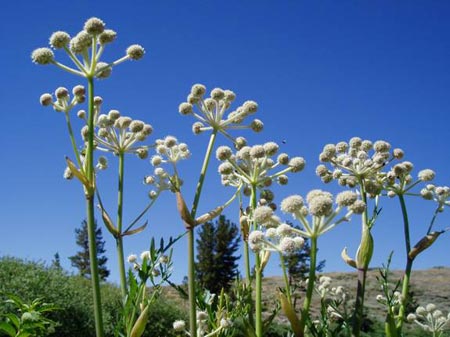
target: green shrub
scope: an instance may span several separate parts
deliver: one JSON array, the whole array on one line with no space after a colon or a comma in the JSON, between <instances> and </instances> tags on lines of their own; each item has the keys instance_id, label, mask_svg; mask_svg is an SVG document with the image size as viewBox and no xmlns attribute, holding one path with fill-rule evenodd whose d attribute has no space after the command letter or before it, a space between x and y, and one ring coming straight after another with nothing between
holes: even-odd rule
<instances>
[{"instance_id":1,"label":"green shrub","mask_svg":"<svg viewBox=\"0 0 450 337\"><path fill-rule=\"evenodd\" d=\"M51 337L72 337L76 336L95 337L92 294L90 280L77 276L73 276L56 268L50 268L39 262L26 261L11 257L1 257L0 262L0 293L13 293L25 301L30 301L42 297L44 301L55 304L60 310L51 313L48 317L59 323ZM172 329L173 321L185 318L185 314L169 303L161 299L152 308L149 321L143 337L169 337L174 336ZM113 337L115 323L120 315L121 301L121 296L119 288L113 285L105 283L102 287L102 304L105 327L105 336ZM6 311L6 306L3 302L7 296L1 296L0 315Z\"/></svg>"}]
</instances>

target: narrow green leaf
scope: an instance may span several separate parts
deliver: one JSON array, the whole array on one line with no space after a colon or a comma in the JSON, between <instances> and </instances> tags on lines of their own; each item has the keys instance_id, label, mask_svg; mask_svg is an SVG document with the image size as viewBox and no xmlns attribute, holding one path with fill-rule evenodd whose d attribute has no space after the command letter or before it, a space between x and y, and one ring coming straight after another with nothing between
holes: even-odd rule
<instances>
[{"instance_id":1,"label":"narrow green leaf","mask_svg":"<svg viewBox=\"0 0 450 337\"><path fill-rule=\"evenodd\" d=\"M0 322L0 331L4 332L5 333L9 336L14 337L16 335L16 331L12 325L6 322Z\"/></svg>"}]
</instances>

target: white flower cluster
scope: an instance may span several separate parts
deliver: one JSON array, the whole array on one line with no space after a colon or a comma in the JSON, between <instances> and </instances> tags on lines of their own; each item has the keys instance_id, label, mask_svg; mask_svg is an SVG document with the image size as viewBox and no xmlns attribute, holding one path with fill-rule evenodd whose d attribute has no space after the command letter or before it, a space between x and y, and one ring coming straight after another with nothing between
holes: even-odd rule
<instances>
[{"instance_id":1,"label":"white flower cluster","mask_svg":"<svg viewBox=\"0 0 450 337\"><path fill-rule=\"evenodd\" d=\"M321 162L328 163L333 167L331 171L323 163L316 168L316 174L320 177L323 182L328 183L336 179L341 186L355 187L363 181L368 194L373 197L380 194L383 188L383 183L380 179L379 174L385 166L393 160L403 158L404 152L400 149L395 149L391 152L391 146L387 141L380 140L373 143L368 140L363 140L358 137L352 137L349 142L340 142L336 144L326 144L319 158Z\"/></svg>"},{"instance_id":2,"label":"white flower cluster","mask_svg":"<svg viewBox=\"0 0 450 337\"><path fill-rule=\"evenodd\" d=\"M434 304L431 303L425 306L427 307L420 306L417 308L415 314L411 313L407 317L408 322L413 322L420 326L424 331L433 333L433 337L437 332L439 336L444 331L450 329L450 312L446 317L442 311L438 310Z\"/></svg>"},{"instance_id":3,"label":"white flower cluster","mask_svg":"<svg viewBox=\"0 0 450 337\"><path fill-rule=\"evenodd\" d=\"M450 187L446 186L436 186L432 184L428 184L425 188L420 191L421 195L424 199L429 200L433 200L437 202L438 204L438 211L440 212L444 211L444 207L446 206L450 206Z\"/></svg>"},{"instance_id":4,"label":"white flower cluster","mask_svg":"<svg viewBox=\"0 0 450 337\"><path fill-rule=\"evenodd\" d=\"M41 105L46 106L52 106L56 112L63 112L67 113L72 110L73 107L84 102L85 100L85 88L81 85L76 85L72 90L73 97L71 99L70 94L68 89L64 87L60 87L56 89L54 94L55 100L52 94L48 93L41 95L40 100Z\"/></svg>"},{"instance_id":5,"label":"white flower cluster","mask_svg":"<svg viewBox=\"0 0 450 337\"><path fill-rule=\"evenodd\" d=\"M365 203L359 200L356 193L349 191L345 191L338 194L334 201L331 193L320 190L312 190L307 194L306 203L302 197L298 195L293 195L286 198L281 202L281 210L285 213L289 213L302 224L303 230L293 229L304 237L317 237L330 230L340 223L349 220L352 214L360 214L364 211L366 207ZM335 221L336 217L345 206L349 210L343 217ZM308 220L308 214L312 217L311 221ZM335 201L337 207L333 206Z\"/></svg>"},{"instance_id":6,"label":"white flower cluster","mask_svg":"<svg viewBox=\"0 0 450 337\"><path fill-rule=\"evenodd\" d=\"M112 67L127 60L137 60L143 57L145 52L142 46L134 44L128 47L126 51L126 55L111 63L100 62L100 58L104 51L106 45L112 42L116 39L116 32L106 28L104 22L94 17L89 19L85 22L83 30L78 33L72 38L68 33L61 31L54 32L49 39L50 46L54 49L63 49L68 55L75 66L74 69L55 60L55 56L53 50L49 48L39 48L33 51L31 56L33 63L44 65L53 64L67 71L83 77L89 77L106 78L111 75Z\"/></svg>"},{"instance_id":7,"label":"white flower cluster","mask_svg":"<svg viewBox=\"0 0 450 337\"><path fill-rule=\"evenodd\" d=\"M226 115L227 111L230 107L236 96L234 92L217 88L213 89L210 93L210 97L205 98L206 88L203 84L196 84L192 86L191 91L187 98L187 102L179 104L179 112L183 115L193 115L198 121L192 125L192 131L196 134L209 130L215 130L221 132L227 137L234 141L234 140L227 132L227 130L234 129L239 129L250 128L256 132L263 130L263 124L260 120L255 119L248 125L243 125L244 119L257 112L258 107L257 103L252 101L247 101L241 106ZM194 106L197 107L198 113L194 111Z\"/></svg>"},{"instance_id":8,"label":"white flower cluster","mask_svg":"<svg viewBox=\"0 0 450 337\"><path fill-rule=\"evenodd\" d=\"M94 119L96 131L93 137L99 151L111 152L117 155L125 153L131 153L136 154L139 158L144 159L148 157L148 146L136 145L139 142L145 141L153 131L152 126L139 120L135 120L126 116L122 116L118 110L111 110L106 114L99 114L102 100L98 99L95 108L96 113ZM87 141L88 126L85 126L82 130L83 139ZM79 111L78 116L87 122L84 111Z\"/></svg>"},{"instance_id":9,"label":"white flower cluster","mask_svg":"<svg viewBox=\"0 0 450 337\"><path fill-rule=\"evenodd\" d=\"M155 198L162 190L170 190L174 192L179 189L182 183L176 173L176 164L181 160L188 159L190 156L190 152L187 144L178 142L176 138L172 136L167 136L163 139L156 139L156 154L150 158L150 162L154 169L153 175L146 176L144 179L144 183L148 185L152 185L156 188L149 193L150 198ZM171 165L176 174L170 175L168 171L162 166L165 164Z\"/></svg>"},{"instance_id":10,"label":"white flower cluster","mask_svg":"<svg viewBox=\"0 0 450 337\"><path fill-rule=\"evenodd\" d=\"M224 146L219 147L216 152L216 156L218 160L222 161L218 168L221 178L222 184L226 186L243 187L244 194L249 195L252 186L256 186L259 190L264 190L261 197L270 203L273 199L273 193L266 189L271 186L273 181L277 181L280 185L285 185L289 182L286 173L291 172L295 173L302 171L305 166L305 160L300 157L295 157L291 158L285 153L278 154L279 146L274 142L268 142L262 145L246 146L242 147L234 153L231 148Z\"/></svg>"},{"instance_id":11,"label":"white flower cluster","mask_svg":"<svg viewBox=\"0 0 450 337\"><path fill-rule=\"evenodd\" d=\"M163 273L167 272L167 268L169 267L171 262L169 256L165 255L156 256L152 256L151 251L143 251L140 255L140 263L138 260L138 256L134 254L130 254L127 259L128 263L132 264L134 270L150 270L153 277L158 277ZM156 258L156 260L152 259Z\"/></svg>"}]
</instances>

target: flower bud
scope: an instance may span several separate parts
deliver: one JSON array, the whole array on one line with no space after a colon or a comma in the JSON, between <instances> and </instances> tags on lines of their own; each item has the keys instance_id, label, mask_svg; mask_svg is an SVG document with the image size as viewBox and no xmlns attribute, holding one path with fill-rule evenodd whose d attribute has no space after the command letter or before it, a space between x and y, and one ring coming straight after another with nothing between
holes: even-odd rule
<instances>
[{"instance_id":1,"label":"flower bud","mask_svg":"<svg viewBox=\"0 0 450 337\"><path fill-rule=\"evenodd\" d=\"M49 40L50 45L55 49L60 49L65 47L69 44L70 40L70 35L65 32L61 31L57 31L52 34Z\"/></svg>"},{"instance_id":2,"label":"flower bud","mask_svg":"<svg viewBox=\"0 0 450 337\"><path fill-rule=\"evenodd\" d=\"M131 46L127 48L126 53L130 59L134 60L138 60L142 58L144 56L145 52L144 48L141 46L137 44L133 45L131 45Z\"/></svg>"},{"instance_id":3,"label":"flower bud","mask_svg":"<svg viewBox=\"0 0 450 337\"><path fill-rule=\"evenodd\" d=\"M52 50L48 48L38 48L33 51L31 57L33 62L37 64L44 65L46 65L54 62L54 54Z\"/></svg>"},{"instance_id":4,"label":"flower bud","mask_svg":"<svg viewBox=\"0 0 450 337\"><path fill-rule=\"evenodd\" d=\"M53 101L52 95L48 93L44 93L46 94L41 95L40 100L40 104L44 106L47 106L52 105Z\"/></svg>"},{"instance_id":5,"label":"flower bud","mask_svg":"<svg viewBox=\"0 0 450 337\"><path fill-rule=\"evenodd\" d=\"M109 29L104 31L98 36L98 39L99 43L103 45L113 42L116 38L117 34L115 31Z\"/></svg>"},{"instance_id":6,"label":"flower bud","mask_svg":"<svg viewBox=\"0 0 450 337\"><path fill-rule=\"evenodd\" d=\"M85 22L84 26L84 30L89 34L93 35L97 35L103 32L105 28L105 26L104 22L100 19L93 17L92 17Z\"/></svg>"}]
</instances>

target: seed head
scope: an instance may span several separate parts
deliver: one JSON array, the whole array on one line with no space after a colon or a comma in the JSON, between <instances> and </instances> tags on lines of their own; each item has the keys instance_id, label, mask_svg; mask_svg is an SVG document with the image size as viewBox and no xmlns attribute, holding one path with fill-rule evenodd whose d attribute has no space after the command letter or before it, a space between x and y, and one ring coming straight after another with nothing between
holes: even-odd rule
<instances>
[{"instance_id":1,"label":"seed head","mask_svg":"<svg viewBox=\"0 0 450 337\"><path fill-rule=\"evenodd\" d=\"M294 240L293 238L287 237L283 237L280 242L279 247L278 247L282 254L284 254L288 255L293 253L298 250L298 246Z\"/></svg>"},{"instance_id":2,"label":"seed head","mask_svg":"<svg viewBox=\"0 0 450 337\"><path fill-rule=\"evenodd\" d=\"M228 159L231 157L232 153L231 149L227 146L220 146L216 151L216 156L218 160L223 161Z\"/></svg>"},{"instance_id":3,"label":"seed head","mask_svg":"<svg viewBox=\"0 0 450 337\"><path fill-rule=\"evenodd\" d=\"M381 140L374 142L374 150L377 152L387 152L390 150L391 146L388 142Z\"/></svg>"},{"instance_id":4,"label":"seed head","mask_svg":"<svg viewBox=\"0 0 450 337\"><path fill-rule=\"evenodd\" d=\"M193 112L193 108L192 104L186 102L179 104L179 113L183 115L187 115L192 113Z\"/></svg>"},{"instance_id":5,"label":"seed head","mask_svg":"<svg viewBox=\"0 0 450 337\"><path fill-rule=\"evenodd\" d=\"M309 201L309 212L314 216L327 216L331 214L333 209L333 204L332 199L323 194L317 196L313 198Z\"/></svg>"},{"instance_id":6,"label":"seed head","mask_svg":"<svg viewBox=\"0 0 450 337\"><path fill-rule=\"evenodd\" d=\"M184 332L186 327L186 325L185 321L181 320L177 320L173 322L173 329L177 332Z\"/></svg>"},{"instance_id":7,"label":"seed head","mask_svg":"<svg viewBox=\"0 0 450 337\"><path fill-rule=\"evenodd\" d=\"M86 21L84 25L84 29L88 34L95 35L101 34L104 31L105 27L105 26L104 22L100 19L93 17Z\"/></svg>"},{"instance_id":8,"label":"seed head","mask_svg":"<svg viewBox=\"0 0 450 337\"><path fill-rule=\"evenodd\" d=\"M350 206L356 202L357 198L357 194L351 191L345 191L340 193L339 193L336 198L336 202L340 207L345 206Z\"/></svg>"},{"instance_id":9,"label":"seed head","mask_svg":"<svg viewBox=\"0 0 450 337\"><path fill-rule=\"evenodd\" d=\"M76 96L81 96L85 95L85 90L84 86L80 85L76 85L78 86L75 86L72 90L73 95Z\"/></svg>"},{"instance_id":10,"label":"seed head","mask_svg":"<svg viewBox=\"0 0 450 337\"><path fill-rule=\"evenodd\" d=\"M262 247L263 242L264 238L264 234L262 231L256 230L254 231L253 231L249 234L248 239L249 247L254 251L259 251Z\"/></svg>"},{"instance_id":11,"label":"seed head","mask_svg":"<svg viewBox=\"0 0 450 337\"><path fill-rule=\"evenodd\" d=\"M40 96L40 104L44 106L48 106L52 104L53 103L53 99L51 94L47 93L46 93Z\"/></svg>"},{"instance_id":12,"label":"seed head","mask_svg":"<svg viewBox=\"0 0 450 337\"><path fill-rule=\"evenodd\" d=\"M191 89L191 95L195 97L200 98L206 93L206 88L204 85L200 84L194 84Z\"/></svg>"},{"instance_id":13,"label":"seed head","mask_svg":"<svg viewBox=\"0 0 450 337\"><path fill-rule=\"evenodd\" d=\"M281 203L281 210L286 213L294 213L298 211L303 207L304 203L304 202L303 198L299 195L293 195L284 199Z\"/></svg>"},{"instance_id":14,"label":"seed head","mask_svg":"<svg viewBox=\"0 0 450 337\"><path fill-rule=\"evenodd\" d=\"M171 148L177 144L177 139L173 136L167 136L164 140L164 144L166 147Z\"/></svg>"},{"instance_id":15,"label":"seed head","mask_svg":"<svg viewBox=\"0 0 450 337\"><path fill-rule=\"evenodd\" d=\"M397 148L393 150L393 157L400 160L401 159L404 157L404 151L401 149L399 148Z\"/></svg>"},{"instance_id":16,"label":"seed head","mask_svg":"<svg viewBox=\"0 0 450 337\"><path fill-rule=\"evenodd\" d=\"M328 170L326 166L322 164L320 165L318 165L316 169L316 175L320 177L322 177L328 174Z\"/></svg>"},{"instance_id":17,"label":"seed head","mask_svg":"<svg viewBox=\"0 0 450 337\"><path fill-rule=\"evenodd\" d=\"M253 131L258 132L262 131L264 126L263 122L260 120L258 119L254 119L256 120L253 120L250 126Z\"/></svg>"},{"instance_id":18,"label":"seed head","mask_svg":"<svg viewBox=\"0 0 450 337\"><path fill-rule=\"evenodd\" d=\"M291 172L299 172L304 169L305 165L305 160L301 157L293 157L289 162L289 167L291 167Z\"/></svg>"},{"instance_id":19,"label":"seed head","mask_svg":"<svg viewBox=\"0 0 450 337\"><path fill-rule=\"evenodd\" d=\"M101 105L103 102L103 101L102 97L98 96L95 96L94 99L94 105L97 106Z\"/></svg>"},{"instance_id":20,"label":"seed head","mask_svg":"<svg viewBox=\"0 0 450 337\"><path fill-rule=\"evenodd\" d=\"M281 237L288 236L292 234L292 227L285 223L281 224L276 228L276 234Z\"/></svg>"},{"instance_id":21,"label":"seed head","mask_svg":"<svg viewBox=\"0 0 450 337\"><path fill-rule=\"evenodd\" d=\"M253 216L255 222L259 224L263 224L271 220L272 214L273 216L273 209L268 206L260 206L255 209Z\"/></svg>"},{"instance_id":22,"label":"seed head","mask_svg":"<svg viewBox=\"0 0 450 337\"><path fill-rule=\"evenodd\" d=\"M129 127L130 131L134 133L137 133L143 130L144 126L144 122L143 122L139 120L134 120L130 123Z\"/></svg>"},{"instance_id":23,"label":"seed head","mask_svg":"<svg viewBox=\"0 0 450 337\"><path fill-rule=\"evenodd\" d=\"M103 45L113 42L116 38L117 34L115 31L108 29L109 30L104 30L98 37L98 39L99 43Z\"/></svg>"},{"instance_id":24,"label":"seed head","mask_svg":"<svg viewBox=\"0 0 450 337\"><path fill-rule=\"evenodd\" d=\"M137 255L133 254L132 254L128 256L127 261L130 263L135 263L137 260Z\"/></svg>"},{"instance_id":25,"label":"seed head","mask_svg":"<svg viewBox=\"0 0 450 337\"><path fill-rule=\"evenodd\" d=\"M203 131L202 129L204 126L204 124L200 122L195 122L192 126L192 130L195 135L199 134Z\"/></svg>"},{"instance_id":26,"label":"seed head","mask_svg":"<svg viewBox=\"0 0 450 337\"><path fill-rule=\"evenodd\" d=\"M286 153L282 153L278 156L277 161L278 163L282 165L287 165L289 162L289 157Z\"/></svg>"},{"instance_id":27,"label":"seed head","mask_svg":"<svg viewBox=\"0 0 450 337\"><path fill-rule=\"evenodd\" d=\"M48 48L38 48L33 51L31 55L31 58L34 63L42 65L46 65L54 62L54 54L52 50Z\"/></svg>"},{"instance_id":28,"label":"seed head","mask_svg":"<svg viewBox=\"0 0 450 337\"><path fill-rule=\"evenodd\" d=\"M353 213L357 214L361 214L365 211L366 207L366 204L361 200L356 200L349 208Z\"/></svg>"},{"instance_id":29,"label":"seed head","mask_svg":"<svg viewBox=\"0 0 450 337\"><path fill-rule=\"evenodd\" d=\"M211 91L211 98L218 101L219 100L223 99L225 94L223 90L220 88L216 88Z\"/></svg>"},{"instance_id":30,"label":"seed head","mask_svg":"<svg viewBox=\"0 0 450 337\"><path fill-rule=\"evenodd\" d=\"M92 37L86 32L84 31L80 31L76 36L71 39L70 44L70 48L72 52L78 54L83 52L84 50L92 45Z\"/></svg>"},{"instance_id":31,"label":"seed head","mask_svg":"<svg viewBox=\"0 0 450 337\"><path fill-rule=\"evenodd\" d=\"M258 105L256 102L252 101L246 101L243 105L244 113L247 114L251 114L256 113L258 109Z\"/></svg>"},{"instance_id":32,"label":"seed head","mask_svg":"<svg viewBox=\"0 0 450 337\"><path fill-rule=\"evenodd\" d=\"M232 173L234 169L232 165L231 164L227 162L224 162L220 164L218 168L219 173L223 175L228 175Z\"/></svg>"},{"instance_id":33,"label":"seed head","mask_svg":"<svg viewBox=\"0 0 450 337\"><path fill-rule=\"evenodd\" d=\"M349 143L350 147L354 148L358 148L360 147L362 143L362 139L358 137L354 137L350 139Z\"/></svg>"},{"instance_id":34,"label":"seed head","mask_svg":"<svg viewBox=\"0 0 450 337\"><path fill-rule=\"evenodd\" d=\"M424 181L430 181L434 179L435 177L435 173L433 170L429 169L426 169L419 172L418 175L419 180Z\"/></svg>"},{"instance_id":35,"label":"seed head","mask_svg":"<svg viewBox=\"0 0 450 337\"><path fill-rule=\"evenodd\" d=\"M81 119L84 119L86 116L86 111L84 110L79 110L77 114L77 117Z\"/></svg>"},{"instance_id":36,"label":"seed head","mask_svg":"<svg viewBox=\"0 0 450 337\"><path fill-rule=\"evenodd\" d=\"M69 44L70 40L70 37L68 33L61 31L57 31L52 34L49 40L50 45L55 49L60 49L65 47Z\"/></svg>"},{"instance_id":37,"label":"seed head","mask_svg":"<svg viewBox=\"0 0 450 337\"><path fill-rule=\"evenodd\" d=\"M261 145L255 145L253 146L252 146L249 153L251 157L252 158L256 159L261 158L265 156L265 151L263 146Z\"/></svg>"},{"instance_id":38,"label":"seed head","mask_svg":"<svg viewBox=\"0 0 450 337\"><path fill-rule=\"evenodd\" d=\"M234 92L230 90L225 90L224 93L224 98L226 101L231 103L232 102L235 100L236 96Z\"/></svg>"},{"instance_id":39,"label":"seed head","mask_svg":"<svg viewBox=\"0 0 450 337\"><path fill-rule=\"evenodd\" d=\"M287 175L281 175L277 177L277 181L280 185L284 185L288 184L288 179L289 179Z\"/></svg>"},{"instance_id":40,"label":"seed head","mask_svg":"<svg viewBox=\"0 0 450 337\"><path fill-rule=\"evenodd\" d=\"M142 58L144 56L145 52L144 48L141 45L135 44L127 48L126 53L130 59L134 60L138 60Z\"/></svg>"},{"instance_id":41,"label":"seed head","mask_svg":"<svg viewBox=\"0 0 450 337\"><path fill-rule=\"evenodd\" d=\"M103 62L98 62L95 69L95 74L96 78L100 79L104 79L109 77L111 75L112 69L107 63Z\"/></svg>"},{"instance_id":42,"label":"seed head","mask_svg":"<svg viewBox=\"0 0 450 337\"><path fill-rule=\"evenodd\" d=\"M120 116L120 112L117 110L110 110L108 114L108 118L113 121L116 121Z\"/></svg>"},{"instance_id":43,"label":"seed head","mask_svg":"<svg viewBox=\"0 0 450 337\"><path fill-rule=\"evenodd\" d=\"M268 156L273 156L278 152L279 146L274 142L268 142L263 145L265 152Z\"/></svg>"},{"instance_id":44,"label":"seed head","mask_svg":"<svg viewBox=\"0 0 450 337\"><path fill-rule=\"evenodd\" d=\"M64 99L68 97L69 96L69 92L66 88L62 87L60 87L55 90L55 96L59 99Z\"/></svg>"}]
</instances>

